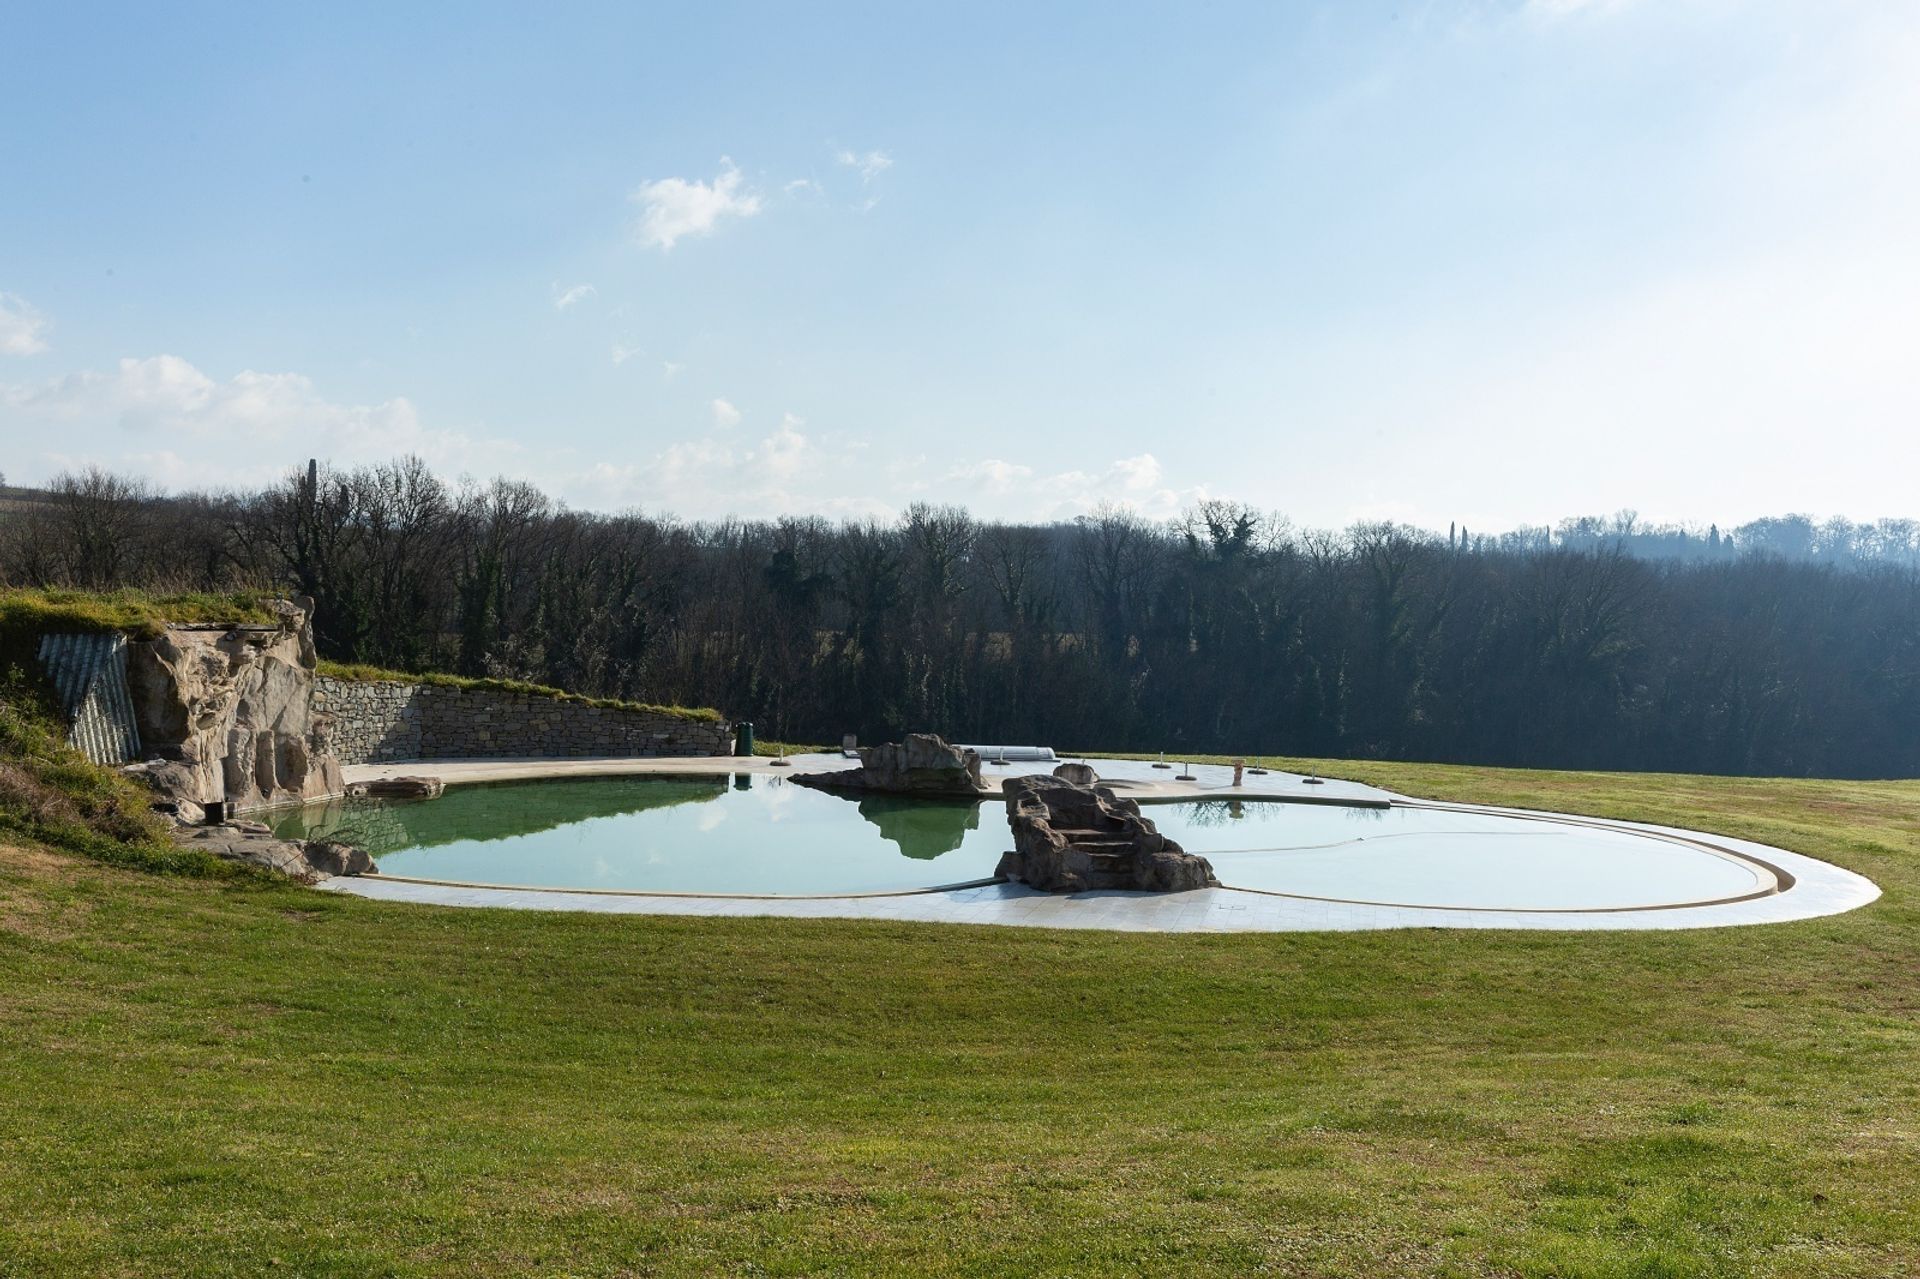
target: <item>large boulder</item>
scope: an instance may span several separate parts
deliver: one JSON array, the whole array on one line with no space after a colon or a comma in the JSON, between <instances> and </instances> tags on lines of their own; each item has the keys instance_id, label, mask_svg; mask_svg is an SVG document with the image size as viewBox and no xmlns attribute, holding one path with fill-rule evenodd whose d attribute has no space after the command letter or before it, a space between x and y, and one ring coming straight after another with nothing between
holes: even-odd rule
<instances>
[{"instance_id":1,"label":"large boulder","mask_svg":"<svg viewBox=\"0 0 1920 1279\"><path fill-rule=\"evenodd\" d=\"M314 711L312 697L316 658L311 631L311 600L275 601L276 624L231 627L169 626L158 638L129 644L127 679L143 751L154 761L146 771L164 803L225 804L229 813L339 794L343 788L339 766L327 747L325 718Z\"/></svg>"},{"instance_id":2,"label":"large boulder","mask_svg":"<svg viewBox=\"0 0 1920 1279\"><path fill-rule=\"evenodd\" d=\"M274 871L307 884L335 876L378 874L378 869L366 851L345 844L324 840L301 841L278 837L265 824L247 821L235 821L174 830L174 839L183 846L198 849L218 857Z\"/></svg>"},{"instance_id":3,"label":"large boulder","mask_svg":"<svg viewBox=\"0 0 1920 1279\"><path fill-rule=\"evenodd\" d=\"M365 850L348 844L330 840L308 840L302 846L303 857L310 868L319 873L331 876L353 876L378 873L378 868Z\"/></svg>"},{"instance_id":4,"label":"large boulder","mask_svg":"<svg viewBox=\"0 0 1920 1279\"><path fill-rule=\"evenodd\" d=\"M1003 856L996 874L1050 893L1103 889L1147 891L1180 891L1219 886L1207 859L1184 851L1178 843L1160 834L1135 801L1117 797L1110 788L1080 784L1055 777L1025 776L1005 779L1003 790L1015 848Z\"/></svg>"},{"instance_id":5,"label":"large boulder","mask_svg":"<svg viewBox=\"0 0 1920 1279\"><path fill-rule=\"evenodd\" d=\"M406 775L373 779L350 786L347 793L351 798L371 798L417 800L437 798L444 793L444 781L436 777Z\"/></svg>"},{"instance_id":6,"label":"large boulder","mask_svg":"<svg viewBox=\"0 0 1920 1279\"><path fill-rule=\"evenodd\" d=\"M936 734L907 734L903 742L860 748L861 765L855 769L797 774L791 779L796 783L824 790L884 793L956 798L974 798L991 794L994 789L980 778L981 760L976 752L952 746Z\"/></svg>"}]
</instances>

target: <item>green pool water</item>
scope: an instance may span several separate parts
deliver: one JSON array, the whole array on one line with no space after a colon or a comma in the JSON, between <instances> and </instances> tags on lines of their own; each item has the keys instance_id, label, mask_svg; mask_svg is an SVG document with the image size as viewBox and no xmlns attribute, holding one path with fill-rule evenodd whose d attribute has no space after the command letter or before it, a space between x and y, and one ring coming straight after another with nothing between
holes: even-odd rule
<instances>
[{"instance_id":1,"label":"green pool water","mask_svg":"<svg viewBox=\"0 0 1920 1279\"><path fill-rule=\"evenodd\" d=\"M287 811L273 824L287 837L336 837L368 849L385 874L494 884L677 892L807 894L895 891L982 879L992 874L1007 832L995 806L999 829L982 829L982 805L872 797L855 801L778 780L741 775L575 779L453 787L432 801L344 801Z\"/></svg>"},{"instance_id":2,"label":"green pool water","mask_svg":"<svg viewBox=\"0 0 1920 1279\"><path fill-rule=\"evenodd\" d=\"M502 885L665 892L806 895L904 891L986 879L1011 841L1000 801L946 803L877 797L854 800L763 776L735 775L574 779L452 787L439 799L420 802L348 801L287 811L275 823L283 836L339 838L368 849L387 875ZM1633 832L1483 813L1403 807L1387 809L1232 800L1145 805L1144 812L1188 850L1208 856L1226 886L1336 899L1434 906L1536 909L1594 909L1678 904L1740 896L1762 888L1766 877L1739 860Z\"/></svg>"}]
</instances>

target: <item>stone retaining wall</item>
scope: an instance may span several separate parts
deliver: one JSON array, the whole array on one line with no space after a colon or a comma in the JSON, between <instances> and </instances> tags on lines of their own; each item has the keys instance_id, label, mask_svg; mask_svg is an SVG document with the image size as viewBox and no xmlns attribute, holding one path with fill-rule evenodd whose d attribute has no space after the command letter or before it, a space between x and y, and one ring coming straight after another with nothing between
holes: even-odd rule
<instances>
[{"instance_id":1,"label":"stone retaining wall","mask_svg":"<svg viewBox=\"0 0 1920 1279\"><path fill-rule=\"evenodd\" d=\"M333 752L342 764L444 758L514 757L681 756L724 755L732 752L732 732L724 723L629 709L598 707L539 694L425 684L348 681L323 676L316 681L314 709L331 720L327 733Z\"/></svg>"}]
</instances>

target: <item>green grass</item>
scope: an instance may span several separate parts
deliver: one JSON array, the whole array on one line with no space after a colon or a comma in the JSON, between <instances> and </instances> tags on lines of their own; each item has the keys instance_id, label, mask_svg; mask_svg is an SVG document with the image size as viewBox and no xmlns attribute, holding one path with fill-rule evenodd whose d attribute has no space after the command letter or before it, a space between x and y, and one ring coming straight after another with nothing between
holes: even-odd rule
<instances>
[{"instance_id":1,"label":"green grass","mask_svg":"<svg viewBox=\"0 0 1920 1279\"><path fill-rule=\"evenodd\" d=\"M1777 843L1861 870L1887 889L1881 902L1840 917L1766 927L1671 933L1403 931L1354 935L1158 936L798 920L605 917L404 907L286 887L149 877L47 852L0 852L0 1272L9 1275L435 1275L1264 1273L1311 1276L1884 1276L1920 1272L1920 783L1773 781L1317 764L1414 793L1665 821Z\"/></svg>"},{"instance_id":2,"label":"green grass","mask_svg":"<svg viewBox=\"0 0 1920 1279\"><path fill-rule=\"evenodd\" d=\"M65 743L38 681L16 667L0 669L0 840L10 835L112 864L155 873L232 877L239 869L200 850L182 849L169 838L164 822L151 811L152 791L116 771L92 764Z\"/></svg>"},{"instance_id":3,"label":"green grass","mask_svg":"<svg viewBox=\"0 0 1920 1279\"><path fill-rule=\"evenodd\" d=\"M156 873L232 879L250 874L202 851L178 848L168 836L164 822L150 811L151 791L114 770L95 766L66 744L52 690L36 657L41 634L123 632L142 639L160 634L167 621L269 622L276 620L258 595L161 595L131 590L97 593L68 590L0 589L0 834L81 855L113 865Z\"/></svg>"},{"instance_id":4,"label":"green grass","mask_svg":"<svg viewBox=\"0 0 1920 1279\"><path fill-rule=\"evenodd\" d=\"M821 744L813 744L772 741L756 738L753 752L754 756L772 758L812 753L837 753L840 747Z\"/></svg>"},{"instance_id":5,"label":"green grass","mask_svg":"<svg viewBox=\"0 0 1920 1279\"><path fill-rule=\"evenodd\" d=\"M121 630L144 640L158 636L168 622L271 623L278 619L265 606L266 596L255 594L155 594L127 589L105 592L83 592L76 589L0 589L0 652L10 652L24 636L36 639L43 633L97 633Z\"/></svg>"},{"instance_id":6,"label":"green grass","mask_svg":"<svg viewBox=\"0 0 1920 1279\"><path fill-rule=\"evenodd\" d=\"M724 717L715 709L668 706L581 695L549 686L506 679L466 677L442 673L410 673L364 664L354 664L323 660L318 668L321 675L354 682L414 683L459 689L479 689L546 697L604 708L647 712L698 721L719 722Z\"/></svg>"}]
</instances>

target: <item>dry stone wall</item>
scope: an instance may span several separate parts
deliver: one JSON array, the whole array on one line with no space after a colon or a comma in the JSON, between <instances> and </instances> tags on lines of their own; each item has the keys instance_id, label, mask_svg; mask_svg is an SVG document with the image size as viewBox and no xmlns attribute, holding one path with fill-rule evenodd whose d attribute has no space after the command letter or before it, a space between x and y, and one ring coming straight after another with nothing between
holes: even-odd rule
<instances>
[{"instance_id":1,"label":"dry stone wall","mask_svg":"<svg viewBox=\"0 0 1920 1279\"><path fill-rule=\"evenodd\" d=\"M327 734L332 753L343 764L422 759L421 709L415 702L422 685L397 683L346 681L324 676L315 681L314 708L329 719Z\"/></svg>"},{"instance_id":2,"label":"dry stone wall","mask_svg":"<svg viewBox=\"0 0 1920 1279\"><path fill-rule=\"evenodd\" d=\"M316 684L315 707L330 719L329 738L334 755L343 763L383 762L420 759L543 756L565 757L725 755L732 751L732 732L724 723L631 709L600 707L539 694L416 683L359 682L323 677Z\"/></svg>"}]
</instances>

